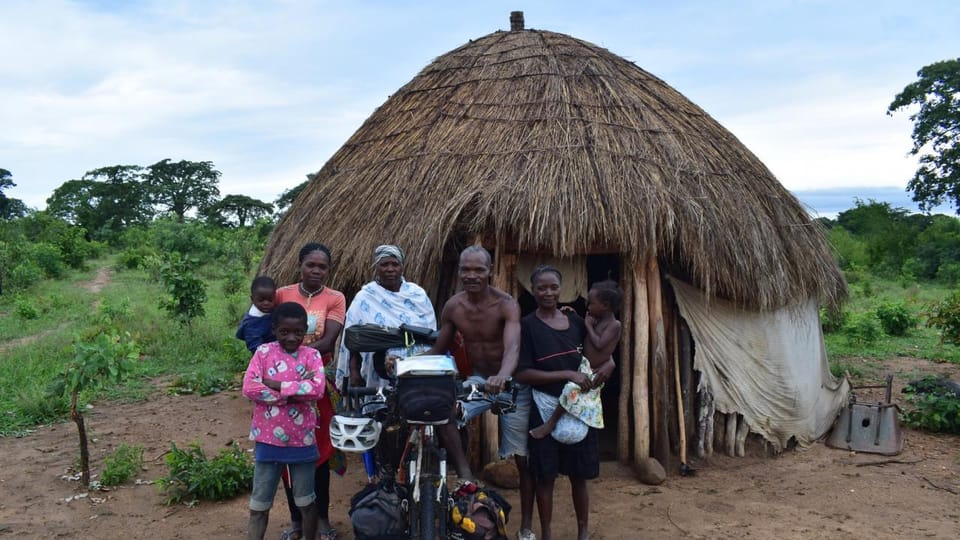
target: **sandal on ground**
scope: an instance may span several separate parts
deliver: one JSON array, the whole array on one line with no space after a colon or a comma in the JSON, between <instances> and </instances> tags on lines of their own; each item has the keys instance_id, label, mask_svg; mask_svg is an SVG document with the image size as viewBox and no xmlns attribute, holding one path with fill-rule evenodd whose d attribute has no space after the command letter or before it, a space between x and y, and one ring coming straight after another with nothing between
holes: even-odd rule
<instances>
[{"instance_id":1,"label":"sandal on ground","mask_svg":"<svg viewBox=\"0 0 960 540\"><path fill-rule=\"evenodd\" d=\"M318 535L319 540L340 540L337 532L335 528L331 528L323 531L318 531L317 535Z\"/></svg>"},{"instance_id":2,"label":"sandal on ground","mask_svg":"<svg viewBox=\"0 0 960 540\"><path fill-rule=\"evenodd\" d=\"M528 529L520 529L517 534L518 540L536 540L536 537L532 530Z\"/></svg>"},{"instance_id":3,"label":"sandal on ground","mask_svg":"<svg viewBox=\"0 0 960 540\"><path fill-rule=\"evenodd\" d=\"M280 538L280 540L301 540L302 536L302 530L298 527L291 527L282 531Z\"/></svg>"}]
</instances>

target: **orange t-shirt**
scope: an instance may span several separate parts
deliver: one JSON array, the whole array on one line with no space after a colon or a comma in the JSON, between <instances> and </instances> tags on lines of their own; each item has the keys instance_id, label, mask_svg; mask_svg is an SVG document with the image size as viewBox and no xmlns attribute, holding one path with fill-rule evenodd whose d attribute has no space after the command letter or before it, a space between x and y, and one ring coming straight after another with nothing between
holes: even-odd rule
<instances>
[{"instance_id":1,"label":"orange t-shirt","mask_svg":"<svg viewBox=\"0 0 960 540\"><path fill-rule=\"evenodd\" d=\"M278 288L276 292L275 303L294 302L304 307L308 316L308 331L303 340L304 344L311 343L323 336L327 319L344 324L346 308L345 296L340 292L325 286L319 293L309 297L301 293L299 283ZM331 384L327 384L327 392L317 403L318 416L317 420L316 439L320 457L318 463L326 462L334 453L329 433L330 421L335 413L330 393L335 387ZM326 352L323 357L325 370L331 366L332 354ZM332 379L328 379L328 383L332 383Z\"/></svg>"}]
</instances>

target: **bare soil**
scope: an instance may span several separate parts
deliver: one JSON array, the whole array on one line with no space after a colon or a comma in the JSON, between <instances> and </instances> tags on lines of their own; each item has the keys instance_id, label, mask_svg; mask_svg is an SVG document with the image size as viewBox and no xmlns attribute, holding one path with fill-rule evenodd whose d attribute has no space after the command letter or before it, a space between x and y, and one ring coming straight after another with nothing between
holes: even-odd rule
<instances>
[{"instance_id":1,"label":"bare soil","mask_svg":"<svg viewBox=\"0 0 960 540\"><path fill-rule=\"evenodd\" d=\"M738 459L715 455L706 462L694 463L698 473L692 477L670 476L664 485L653 487L638 483L630 470L613 462L602 463L601 477L591 483L591 528L596 539L643 538L960 538L960 437L905 430L906 448L892 463L875 464L892 458L833 449L817 444L803 452L789 452L777 457L750 456ZM242 538L246 530L246 496L220 503L201 503L193 507L164 505L155 485L130 483L110 491L85 493L77 480L70 480L77 454L77 433L73 423L42 426L26 437L0 439L0 450L7 466L0 468L0 538L81 538L118 539L151 537L159 539ZM251 406L236 391L205 397L168 395L158 380L158 391L147 401L133 404L99 403L86 414L95 474L105 456L121 443L144 445L146 466L139 479L152 482L166 473L162 457L172 441L181 446L197 441L211 456L235 440L250 449L246 436ZM347 513L349 497L362 486L362 465L354 458L345 477L333 476L331 519L345 540L352 538ZM556 484L554 533L557 538L574 538L575 527L568 483L561 479ZM919 372L945 372L960 380L960 366L903 358L884 367L903 374L898 386ZM283 495L277 497L267 538L275 540L290 521ZM517 490L499 490L516 506L509 532L515 534L520 513ZM903 399L898 390L893 399Z\"/></svg>"}]
</instances>

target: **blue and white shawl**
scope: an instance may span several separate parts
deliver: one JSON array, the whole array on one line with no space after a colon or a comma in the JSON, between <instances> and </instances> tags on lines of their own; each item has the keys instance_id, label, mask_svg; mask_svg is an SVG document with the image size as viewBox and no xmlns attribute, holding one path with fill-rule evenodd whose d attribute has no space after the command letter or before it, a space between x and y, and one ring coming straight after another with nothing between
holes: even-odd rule
<instances>
[{"instance_id":1,"label":"blue and white shawl","mask_svg":"<svg viewBox=\"0 0 960 540\"><path fill-rule=\"evenodd\" d=\"M434 308L424 289L414 283L403 280L398 293L386 289L374 281L365 284L353 299L346 313L344 329L354 325L371 323L391 327L398 327L402 324L409 324L436 330L437 324ZM373 353L360 353L362 358L361 375L369 387L380 386L381 380L375 371L372 359ZM349 376L349 362L350 352L342 341L338 355L336 384L342 385L343 378ZM405 348L389 349L386 355L407 356L409 351ZM415 345L413 349L415 354L428 350L429 346Z\"/></svg>"}]
</instances>

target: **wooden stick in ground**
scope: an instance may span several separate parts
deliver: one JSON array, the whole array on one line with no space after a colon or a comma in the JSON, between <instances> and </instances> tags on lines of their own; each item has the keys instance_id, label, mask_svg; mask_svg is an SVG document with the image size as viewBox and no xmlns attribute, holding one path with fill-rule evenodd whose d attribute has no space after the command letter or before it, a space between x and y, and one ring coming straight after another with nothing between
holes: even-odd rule
<instances>
[{"instance_id":1,"label":"wooden stick in ground","mask_svg":"<svg viewBox=\"0 0 960 540\"><path fill-rule=\"evenodd\" d=\"M638 463L650 457L649 393L648 386L649 352L649 314L646 275L645 270L641 263L634 267L632 274L634 295L633 316L634 337L633 342L633 369L632 392L634 412L634 462Z\"/></svg>"},{"instance_id":2,"label":"wooden stick in ground","mask_svg":"<svg viewBox=\"0 0 960 540\"><path fill-rule=\"evenodd\" d=\"M633 294L632 263L625 257L621 265L621 280L623 284L624 297L621 312L621 325L620 362L618 367L620 376L620 389L618 409L618 432L617 459L622 463L627 465L630 461L630 401L632 376L631 329L633 310Z\"/></svg>"},{"instance_id":3,"label":"wooden stick in ground","mask_svg":"<svg viewBox=\"0 0 960 540\"><path fill-rule=\"evenodd\" d=\"M687 466L687 448L685 418L682 387L680 377L680 355L678 350L674 355L674 375L677 398L678 421L680 445L679 445L681 468Z\"/></svg>"}]
</instances>

